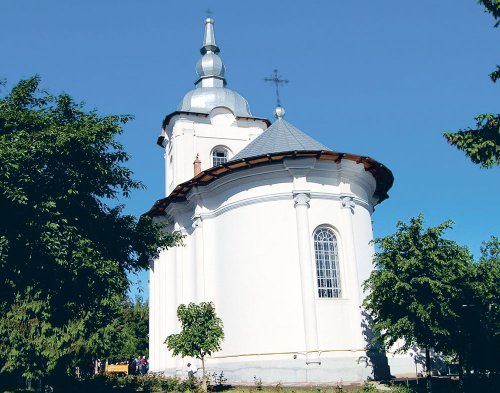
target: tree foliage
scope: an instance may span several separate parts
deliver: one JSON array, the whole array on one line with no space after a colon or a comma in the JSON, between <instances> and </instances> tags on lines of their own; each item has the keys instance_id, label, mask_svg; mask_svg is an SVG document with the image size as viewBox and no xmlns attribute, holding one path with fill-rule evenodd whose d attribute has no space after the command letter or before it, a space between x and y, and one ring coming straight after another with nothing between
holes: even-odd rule
<instances>
[{"instance_id":1,"label":"tree foliage","mask_svg":"<svg viewBox=\"0 0 500 393\"><path fill-rule=\"evenodd\" d=\"M481 4L485 7L485 11L491 14L497 22L495 23L495 27L497 27L500 23L499 18L500 20L500 0L480 0L477 2Z\"/></svg>"},{"instance_id":2,"label":"tree foliage","mask_svg":"<svg viewBox=\"0 0 500 393\"><path fill-rule=\"evenodd\" d=\"M119 311L129 285L127 274L148 267L149 257L155 257L160 250L176 243L179 239L145 217L139 219L122 213L122 205L110 206L119 197L128 197L132 191L143 187L141 183L133 179L131 171L123 165L130 159L116 138L122 131L122 125L131 120L130 116L101 116L95 111L87 111L65 94L54 96L40 89L38 76L20 82L0 100L0 247L0 372L17 371L28 377L39 377L71 365L80 354L100 352L101 338L106 327Z\"/></svg>"},{"instance_id":3,"label":"tree foliage","mask_svg":"<svg viewBox=\"0 0 500 393\"><path fill-rule=\"evenodd\" d=\"M476 125L473 129L471 127L454 132L447 132L443 134L450 144L463 151L470 158L473 163L478 164L485 168L493 167L495 165L500 165L500 114L482 114L475 117ZM492 15L496 22L494 26L497 27L500 25L500 0L479 0L479 3L483 5L486 11ZM489 75L494 83L500 78L500 67L498 64L495 70Z\"/></svg>"},{"instance_id":4,"label":"tree foliage","mask_svg":"<svg viewBox=\"0 0 500 393\"><path fill-rule=\"evenodd\" d=\"M458 308L463 296L462 288L470 272L471 256L467 249L441 237L443 232L451 226L450 220L435 227L424 229L422 215L411 219L409 224L398 222L396 233L374 241L378 248L374 258L375 269L364 285L364 290L369 292L363 304L374 320L373 328L388 349L401 340L400 351L405 351L415 346L422 348L434 348L441 351L447 351L450 346L451 335L459 317Z\"/></svg>"},{"instance_id":5,"label":"tree foliage","mask_svg":"<svg viewBox=\"0 0 500 393\"><path fill-rule=\"evenodd\" d=\"M147 303L140 297L136 297L133 301L126 297L122 302L118 314L106 327L103 333L99 338L101 347L100 352L95 354L98 358L118 361L134 359L139 355L148 357L149 345L148 335L149 327L149 308Z\"/></svg>"},{"instance_id":6,"label":"tree foliage","mask_svg":"<svg viewBox=\"0 0 500 393\"><path fill-rule=\"evenodd\" d=\"M500 350L500 241L494 237L484 243L480 260L475 262L467 249L454 242L443 238L444 231L450 228L450 221L425 229L422 215L411 219L409 224L398 222L396 234L374 240L378 250L374 256L375 269L363 285L368 294L363 304L373 319L372 327L387 350L397 343L400 352L412 348L433 348L439 352L456 358L463 366L477 371L498 370L497 356Z\"/></svg>"},{"instance_id":7,"label":"tree foliage","mask_svg":"<svg viewBox=\"0 0 500 393\"><path fill-rule=\"evenodd\" d=\"M169 350L171 350L174 356L180 355L183 357L194 357L202 360L203 370L203 387L206 392L206 376L204 362L204 358L207 354L210 355L214 352L220 350L220 346L224 336L222 320L216 315L215 308L212 302L203 302L199 304L191 303L187 305L182 304L178 307L177 312L178 319L181 323L181 332L178 334L172 334L167 337L165 341Z\"/></svg>"},{"instance_id":8,"label":"tree foliage","mask_svg":"<svg viewBox=\"0 0 500 393\"><path fill-rule=\"evenodd\" d=\"M478 164L485 168L493 167L495 165L500 165L500 114L481 114L475 118L476 124L476 128L469 128L452 133L445 133L449 143L461 150L463 150L473 163Z\"/></svg>"},{"instance_id":9,"label":"tree foliage","mask_svg":"<svg viewBox=\"0 0 500 393\"><path fill-rule=\"evenodd\" d=\"M214 352L220 350L221 343L224 337L222 320L216 315L215 308L212 302L203 302L199 304L191 303L187 305L181 304L177 310L177 315L181 325L182 331L178 334L170 334L165 341L169 350L171 350L174 356L180 355L201 359L206 355L210 355Z\"/></svg>"},{"instance_id":10,"label":"tree foliage","mask_svg":"<svg viewBox=\"0 0 500 393\"><path fill-rule=\"evenodd\" d=\"M493 237L482 245L480 260L472 266L472 274L467 284L464 302L461 306L460 320L455 329L456 338L455 343L455 352L461 355L463 365L469 369L473 369L477 371L500 371L500 365L498 361L498 354L500 350L500 244L499 238Z\"/></svg>"}]
</instances>

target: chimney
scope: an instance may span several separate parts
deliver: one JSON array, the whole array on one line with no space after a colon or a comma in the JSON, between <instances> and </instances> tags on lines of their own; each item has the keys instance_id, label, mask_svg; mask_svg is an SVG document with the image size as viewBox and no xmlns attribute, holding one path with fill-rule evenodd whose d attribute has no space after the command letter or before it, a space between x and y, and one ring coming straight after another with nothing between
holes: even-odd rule
<instances>
[{"instance_id":1,"label":"chimney","mask_svg":"<svg viewBox=\"0 0 500 393\"><path fill-rule=\"evenodd\" d=\"M201 174L201 161L199 159L199 152L196 156L194 163L193 161L194 169L194 176L197 176L200 172Z\"/></svg>"}]
</instances>

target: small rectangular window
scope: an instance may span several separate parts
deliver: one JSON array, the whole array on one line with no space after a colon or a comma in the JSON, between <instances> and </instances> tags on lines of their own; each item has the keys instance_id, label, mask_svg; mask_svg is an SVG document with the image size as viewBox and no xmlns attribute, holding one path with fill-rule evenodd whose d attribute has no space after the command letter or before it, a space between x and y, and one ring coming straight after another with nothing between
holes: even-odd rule
<instances>
[{"instance_id":1,"label":"small rectangular window","mask_svg":"<svg viewBox=\"0 0 500 393\"><path fill-rule=\"evenodd\" d=\"M212 164L213 166L217 166L226 163L228 155L226 150L222 148L217 148L213 150L212 155Z\"/></svg>"}]
</instances>

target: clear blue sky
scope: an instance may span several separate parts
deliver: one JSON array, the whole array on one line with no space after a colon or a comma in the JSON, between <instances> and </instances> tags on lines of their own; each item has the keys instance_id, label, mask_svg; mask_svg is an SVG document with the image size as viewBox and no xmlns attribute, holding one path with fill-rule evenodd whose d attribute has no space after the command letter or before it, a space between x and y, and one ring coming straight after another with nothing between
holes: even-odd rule
<instances>
[{"instance_id":1,"label":"clear blue sky","mask_svg":"<svg viewBox=\"0 0 500 393\"><path fill-rule=\"evenodd\" d=\"M129 166L148 189L133 194L126 202L127 212L138 215L147 210L157 198L163 197L164 183L163 151L155 144L164 116L174 111L185 93L192 88L196 77L194 69L202 42L205 10L210 7L214 19L216 36L227 71L228 86L248 99L253 115L271 118L275 100L273 88L262 80L276 68L291 82L282 89L282 102L287 112L287 120L333 150L370 156L390 167L396 180L388 198L373 215L375 237L394 232L396 222L423 213L429 226L451 218L457 223L447 236L468 246L477 257L481 242L493 235L500 235L500 168L484 170L473 164L460 152L446 144L441 133L472 125L475 114L499 111L500 86L491 83L487 75L500 62L499 39L500 29L493 29L493 19L473 0L365 1L233 1L103 0L70 1L2 0L0 7L0 78L6 78L9 85L35 74L41 75L43 86L55 93L66 92L103 114L134 114L136 120L127 125L122 140L132 159ZM147 285L147 274L141 274L143 287Z\"/></svg>"}]
</instances>

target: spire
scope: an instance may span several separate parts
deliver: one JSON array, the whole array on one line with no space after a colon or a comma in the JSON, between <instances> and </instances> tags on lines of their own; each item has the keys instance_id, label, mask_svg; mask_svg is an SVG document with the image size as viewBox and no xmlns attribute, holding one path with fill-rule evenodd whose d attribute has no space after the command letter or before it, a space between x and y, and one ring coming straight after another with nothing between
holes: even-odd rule
<instances>
[{"instance_id":1,"label":"spire","mask_svg":"<svg viewBox=\"0 0 500 393\"><path fill-rule=\"evenodd\" d=\"M213 26L214 22L212 18L205 18L205 27L204 44L200 51L203 55L197 63L196 68L199 78L195 84L197 88L208 87L223 87L226 85L226 81L224 77L225 73L225 67L221 59L218 55L220 50L216 43Z\"/></svg>"},{"instance_id":2,"label":"spire","mask_svg":"<svg viewBox=\"0 0 500 393\"><path fill-rule=\"evenodd\" d=\"M216 54L219 53L220 50L217 45L215 40L214 29L214 22L212 18L205 18L205 29L204 42L203 46L200 50L202 56L208 52L212 52Z\"/></svg>"}]
</instances>

